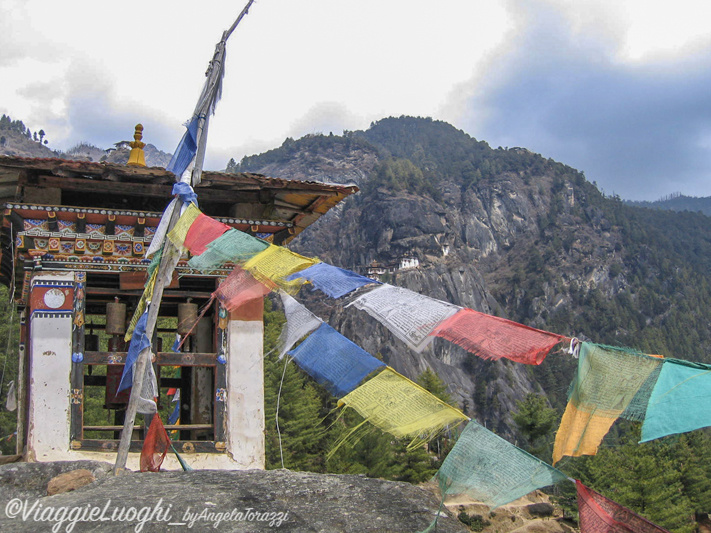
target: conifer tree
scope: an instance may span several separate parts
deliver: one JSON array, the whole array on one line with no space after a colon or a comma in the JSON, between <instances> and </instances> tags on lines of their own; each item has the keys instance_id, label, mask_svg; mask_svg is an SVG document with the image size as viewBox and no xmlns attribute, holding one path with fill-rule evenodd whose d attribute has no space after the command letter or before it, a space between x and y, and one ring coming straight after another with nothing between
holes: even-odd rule
<instances>
[{"instance_id":1,"label":"conifer tree","mask_svg":"<svg viewBox=\"0 0 711 533\"><path fill-rule=\"evenodd\" d=\"M612 500L644 516L653 522L675 533L692 533L694 529L692 501L684 491L681 472L674 466L674 448L665 443L656 441L638 444L640 424L635 424L626 439L626 443L616 448L601 449L589 463L590 483L593 488Z\"/></svg>"}]
</instances>

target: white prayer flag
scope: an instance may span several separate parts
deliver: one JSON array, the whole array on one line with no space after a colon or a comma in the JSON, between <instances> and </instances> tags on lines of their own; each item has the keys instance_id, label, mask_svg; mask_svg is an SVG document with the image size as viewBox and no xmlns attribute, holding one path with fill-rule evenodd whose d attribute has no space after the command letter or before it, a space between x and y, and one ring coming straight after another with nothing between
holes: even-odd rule
<instances>
[{"instance_id":1,"label":"white prayer flag","mask_svg":"<svg viewBox=\"0 0 711 533\"><path fill-rule=\"evenodd\" d=\"M430 334L440 323L460 310L459 306L431 298L400 287L385 284L359 297L350 304L361 310L365 311L391 331L395 336L407 344L410 348L419 353L423 351L433 340Z\"/></svg>"}]
</instances>

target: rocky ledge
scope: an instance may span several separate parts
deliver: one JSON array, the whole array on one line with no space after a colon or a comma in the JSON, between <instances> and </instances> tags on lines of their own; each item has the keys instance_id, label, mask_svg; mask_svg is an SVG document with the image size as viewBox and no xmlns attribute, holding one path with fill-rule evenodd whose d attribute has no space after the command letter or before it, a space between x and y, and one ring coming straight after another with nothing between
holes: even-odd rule
<instances>
[{"instance_id":1,"label":"rocky ledge","mask_svg":"<svg viewBox=\"0 0 711 533\"><path fill-rule=\"evenodd\" d=\"M110 474L110 465L88 461L52 463L16 463L0 467L0 531L29 532L53 531L58 532L156 532L185 530L235 532L254 532L276 530L295 532L416 532L425 530L438 511L439 501L431 492L407 483L387 481L352 475L324 475L284 470L258 471L221 471L207 470L186 472L130 473L116 477ZM58 477L72 481L67 474L80 469L84 472L75 478L85 481L92 476L97 480L68 492L47 496L47 486ZM465 532L470 530L450 514L443 513L437 524L438 533Z\"/></svg>"}]
</instances>

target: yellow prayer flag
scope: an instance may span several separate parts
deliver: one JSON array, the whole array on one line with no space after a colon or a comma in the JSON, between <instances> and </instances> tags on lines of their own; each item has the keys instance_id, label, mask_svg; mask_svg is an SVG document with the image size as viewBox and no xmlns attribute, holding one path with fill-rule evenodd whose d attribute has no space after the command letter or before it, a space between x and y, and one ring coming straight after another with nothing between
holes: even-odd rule
<instances>
[{"instance_id":1,"label":"yellow prayer flag","mask_svg":"<svg viewBox=\"0 0 711 533\"><path fill-rule=\"evenodd\" d=\"M187 207L176 223L172 230L167 234L167 238L180 250L184 250L184 242L189 229L201 213L201 212L192 202Z\"/></svg>"},{"instance_id":2,"label":"yellow prayer flag","mask_svg":"<svg viewBox=\"0 0 711 533\"><path fill-rule=\"evenodd\" d=\"M469 418L462 412L444 402L420 386L386 366L383 371L339 400L338 407L344 405L354 409L369 422L378 428L398 438L412 438L411 447L432 439L448 427L454 427Z\"/></svg>"},{"instance_id":3,"label":"yellow prayer flag","mask_svg":"<svg viewBox=\"0 0 711 533\"><path fill-rule=\"evenodd\" d=\"M601 442L623 410L604 410L588 412L577 409L573 403L569 402L562 418L555 440L553 456L553 464L555 464L564 456L578 457L584 455L595 455Z\"/></svg>"},{"instance_id":4,"label":"yellow prayer flag","mask_svg":"<svg viewBox=\"0 0 711 533\"><path fill-rule=\"evenodd\" d=\"M270 244L268 248L254 256L245 263L243 268L248 271L259 281L268 286L276 284L286 292L293 296L306 281L301 278L288 282L285 277L309 267L317 263L318 259L307 258L280 246Z\"/></svg>"}]
</instances>

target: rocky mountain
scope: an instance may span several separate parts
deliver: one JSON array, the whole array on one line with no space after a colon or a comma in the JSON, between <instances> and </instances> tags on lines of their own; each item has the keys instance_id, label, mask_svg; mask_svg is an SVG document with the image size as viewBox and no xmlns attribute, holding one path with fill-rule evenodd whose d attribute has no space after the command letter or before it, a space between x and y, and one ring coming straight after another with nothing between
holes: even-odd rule
<instances>
[{"instance_id":1,"label":"rocky mountain","mask_svg":"<svg viewBox=\"0 0 711 533\"><path fill-rule=\"evenodd\" d=\"M261 172L272 176L358 184L362 191L320 220L292 244L298 252L381 279L442 300L557 333L689 359L710 357L694 347L711 342L709 317L711 229L707 218L695 213L653 212L624 205L618 198L605 198L579 171L522 148L494 149L445 123L426 119L402 117L380 120L365 131L347 132L342 136L309 136L295 141L288 138L280 148L243 159L233 170ZM302 293L309 307L351 339L412 379L430 367L446 382L461 406L471 415L502 434L515 438L511 414L527 392L546 392L554 406L562 407L575 364L563 351L551 354L540 367L532 368L506 361L484 361L439 338L421 355L411 351L369 316L333 301Z\"/></svg>"},{"instance_id":2,"label":"rocky mountain","mask_svg":"<svg viewBox=\"0 0 711 533\"><path fill-rule=\"evenodd\" d=\"M0 155L5 155L32 158L58 158L125 164L128 160L130 152L129 141L122 141L115 143L114 147L104 149L85 142L79 143L65 152L50 149L44 131L32 132L27 128L21 120L13 120L5 114L0 119ZM144 148L146 163L148 167L166 167L173 155L163 152L151 144L147 144Z\"/></svg>"}]
</instances>

